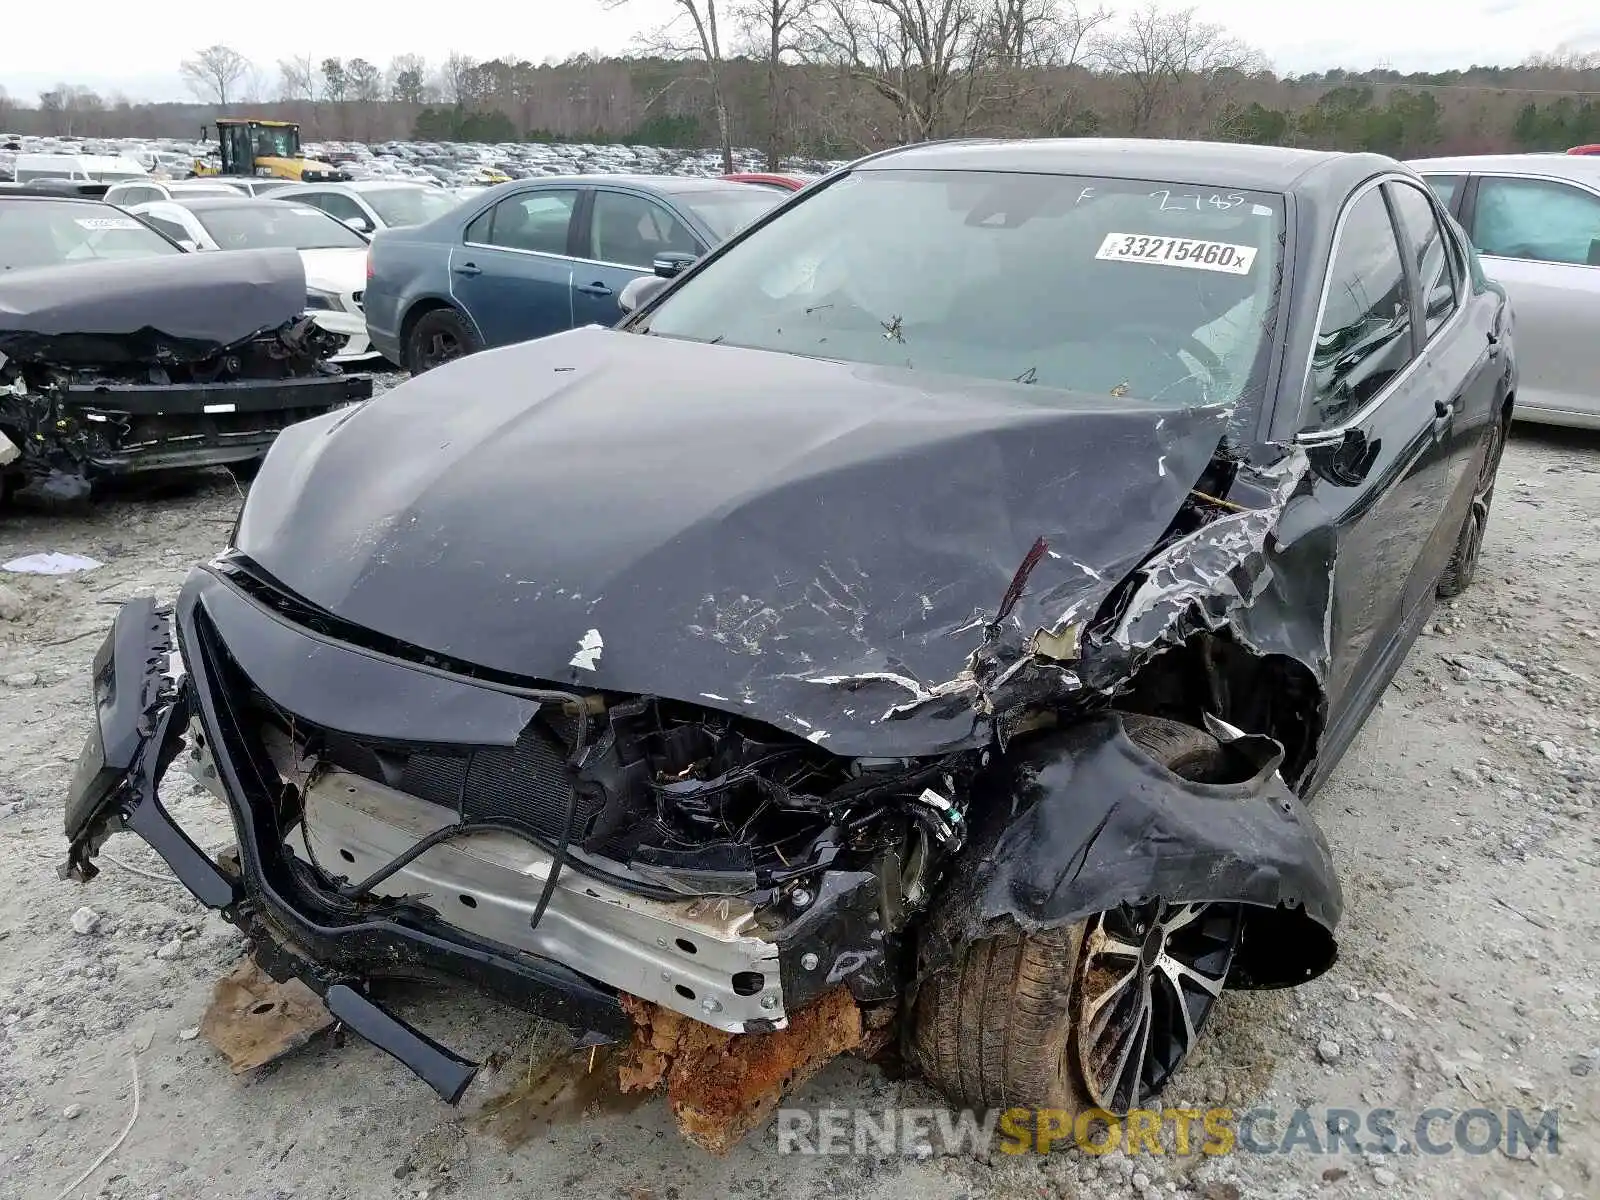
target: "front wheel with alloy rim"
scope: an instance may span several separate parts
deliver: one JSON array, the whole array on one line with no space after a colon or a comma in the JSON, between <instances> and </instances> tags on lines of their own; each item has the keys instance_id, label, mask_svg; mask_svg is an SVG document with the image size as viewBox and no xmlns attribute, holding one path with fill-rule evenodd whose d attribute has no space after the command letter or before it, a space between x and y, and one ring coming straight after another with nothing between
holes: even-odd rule
<instances>
[{"instance_id":1,"label":"front wheel with alloy rim","mask_svg":"<svg viewBox=\"0 0 1600 1200\"><path fill-rule=\"evenodd\" d=\"M1223 988L1239 942L1244 912L1238 904L1173 904L1154 900L1136 907L1120 906L1068 927L1028 932L1013 924L963 947L954 963L925 980L918 990L909 1039L909 1054L924 1075L957 1105L977 1108L1022 1107L1126 1112L1158 1094L1191 1053ZM1123 719L1128 737L1163 767L1193 782L1218 782L1226 763L1225 750L1210 734L1175 722L1127 714Z\"/></svg>"},{"instance_id":2,"label":"front wheel with alloy rim","mask_svg":"<svg viewBox=\"0 0 1600 1200\"><path fill-rule=\"evenodd\" d=\"M1439 580L1436 591L1438 598L1449 599L1462 594L1473 580L1491 507L1498 468L1504 447L1508 421L1503 419L1495 422L1470 508L1459 533L1451 558Z\"/></svg>"},{"instance_id":3,"label":"front wheel with alloy rim","mask_svg":"<svg viewBox=\"0 0 1600 1200\"><path fill-rule=\"evenodd\" d=\"M425 313L416 321L407 338L405 348L406 365L413 377L479 349L476 336L461 314L450 308L436 308Z\"/></svg>"}]
</instances>

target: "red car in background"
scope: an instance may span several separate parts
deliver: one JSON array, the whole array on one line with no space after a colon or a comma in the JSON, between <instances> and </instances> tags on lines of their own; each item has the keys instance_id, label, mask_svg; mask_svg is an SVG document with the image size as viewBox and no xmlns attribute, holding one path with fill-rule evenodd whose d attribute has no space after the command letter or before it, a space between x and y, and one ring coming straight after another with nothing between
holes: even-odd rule
<instances>
[{"instance_id":1,"label":"red car in background","mask_svg":"<svg viewBox=\"0 0 1600 1200\"><path fill-rule=\"evenodd\" d=\"M724 175L725 179L774 188L787 191L797 191L818 177L810 175L795 175L771 173L733 173Z\"/></svg>"},{"instance_id":2,"label":"red car in background","mask_svg":"<svg viewBox=\"0 0 1600 1200\"><path fill-rule=\"evenodd\" d=\"M1600 143L1580 145L1570 148L1566 153L1570 155L1600 155Z\"/></svg>"}]
</instances>

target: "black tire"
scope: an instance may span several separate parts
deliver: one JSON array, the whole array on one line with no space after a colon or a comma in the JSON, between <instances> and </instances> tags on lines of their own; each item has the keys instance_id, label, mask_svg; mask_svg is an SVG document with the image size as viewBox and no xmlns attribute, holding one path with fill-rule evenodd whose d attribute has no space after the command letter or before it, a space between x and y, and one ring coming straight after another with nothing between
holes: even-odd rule
<instances>
[{"instance_id":1,"label":"black tire","mask_svg":"<svg viewBox=\"0 0 1600 1200\"><path fill-rule=\"evenodd\" d=\"M1436 594L1439 599L1449 599L1461 595L1473 582L1490 511L1498 468L1503 452L1507 431L1507 421L1501 420L1495 424L1490 443L1471 506L1458 536L1452 555L1437 585Z\"/></svg>"},{"instance_id":2,"label":"black tire","mask_svg":"<svg viewBox=\"0 0 1600 1200\"><path fill-rule=\"evenodd\" d=\"M1097 983L1085 974L1100 961L1085 958L1086 945L1105 944L1110 921L1139 922L1139 916L1120 909L1064 928L1028 933L1013 925L963 947L955 962L922 983L916 999L908 1041L909 1056L925 1077L957 1106L985 1109L1018 1106L1080 1112L1097 1107L1121 1113L1159 1090L1187 1057L1193 1038L1178 1056L1167 1055L1148 1091L1136 1088L1131 1096L1091 1083L1090 1059L1079 1017ZM1128 714L1123 720L1130 738L1175 774L1197 780L1219 778L1227 758L1222 746L1207 733L1176 722ZM1221 970L1214 980L1219 991L1237 944L1240 915L1237 905L1159 907L1167 916L1199 909L1181 928L1215 926L1212 936ZM1205 989L1211 998L1189 1013L1196 1034L1209 1014L1215 993ZM1118 1008L1113 995L1108 1000L1096 1013ZM1146 969L1141 957L1129 971Z\"/></svg>"},{"instance_id":3,"label":"black tire","mask_svg":"<svg viewBox=\"0 0 1600 1200\"><path fill-rule=\"evenodd\" d=\"M476 336L462 315L452 308L435 308L423 314L413 326L406 340L405 350L406 368L414 376L480 349Z\"/></svg>"}]
</instances>

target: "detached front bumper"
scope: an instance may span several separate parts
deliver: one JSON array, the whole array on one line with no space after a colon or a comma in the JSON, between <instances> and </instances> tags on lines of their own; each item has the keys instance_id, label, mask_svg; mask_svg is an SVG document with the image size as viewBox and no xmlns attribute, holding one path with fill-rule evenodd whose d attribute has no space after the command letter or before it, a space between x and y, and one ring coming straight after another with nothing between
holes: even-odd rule
<instances>
[{"instance_id":1,"label":"detached front bumper","mask_svg":"<svg viewBox=\"0 0 1600 1200\"><path fill-rule=\"evenodd\" d=\"M261 457L285 426L370 397L373 383L368 376L344 374L264 381L252 380L203 384L89 384L68 386L60 403L61 416L95 434L87 442L86 464L98 472L111 473L217 465Z\"/></svg>"},{"instance_id":2,"label":"detached front bumper","mask_svg":"<svg viewBox=\"0 0 1600 1200\"><path fill-rule=\"evenodd\" d=\"M271 769L240 725L234 698L218 685L218 671L226 669L197 627L205 617L188 587L175 618L148 598L125 603L95 659L93 678L96 718L75 771L66 807L65 830L71 850L62 875L85 881L97 874L92 858L109 835L126 829L150 843L190 892L251 938L257 960L275 979L300 978L320 994L335 1017L414 1071L450 1103L458 1101L478 1066L450 1052L380 1007L367 996L374 978L467 982L572 1028L591 1044L627 1036L630 1026L615 992L555 962L482 940L409 909L403 917L358 910L318 887L273 828L274 799L267 789ZM161 780L181 748L191 719L199 730L228 802L238 841L237 863L215 860L190 841L158 799ZM174 679L171 632L174 622L183 652L183 678Z\"/></svg>"}]
</instances>

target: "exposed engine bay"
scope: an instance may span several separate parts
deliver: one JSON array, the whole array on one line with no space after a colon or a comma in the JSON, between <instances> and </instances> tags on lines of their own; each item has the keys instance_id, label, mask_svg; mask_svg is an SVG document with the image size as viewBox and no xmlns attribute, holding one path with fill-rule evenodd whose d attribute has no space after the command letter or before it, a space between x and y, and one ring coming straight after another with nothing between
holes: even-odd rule
<instances>
[{"instance_id":1,"label":"exposed engine bay","mask_svg":"<svg viewBox=\"0 0 1600 1200\"><path fill-rule=\"evenodd\" d=\"M841 981L864 1003L897 996L901 932L922 907L944 860L962 846L965 790L982 756L970 751L931 759L849 760L755 721L657 698L575 697L570 712L538 713L512 749L389 746L311 727L258 697L265 741L285 787L283 818L297 825L290 843L324 886L338 888L355 903L425 905L449 922L517 948L556 957L606 983L732 1032L781 1029L790 1009ZM214 781L215 770L197 748L197 778ZM541 912L538 887L555 873L556 884Z\"/></svg>"}]
</instances>

